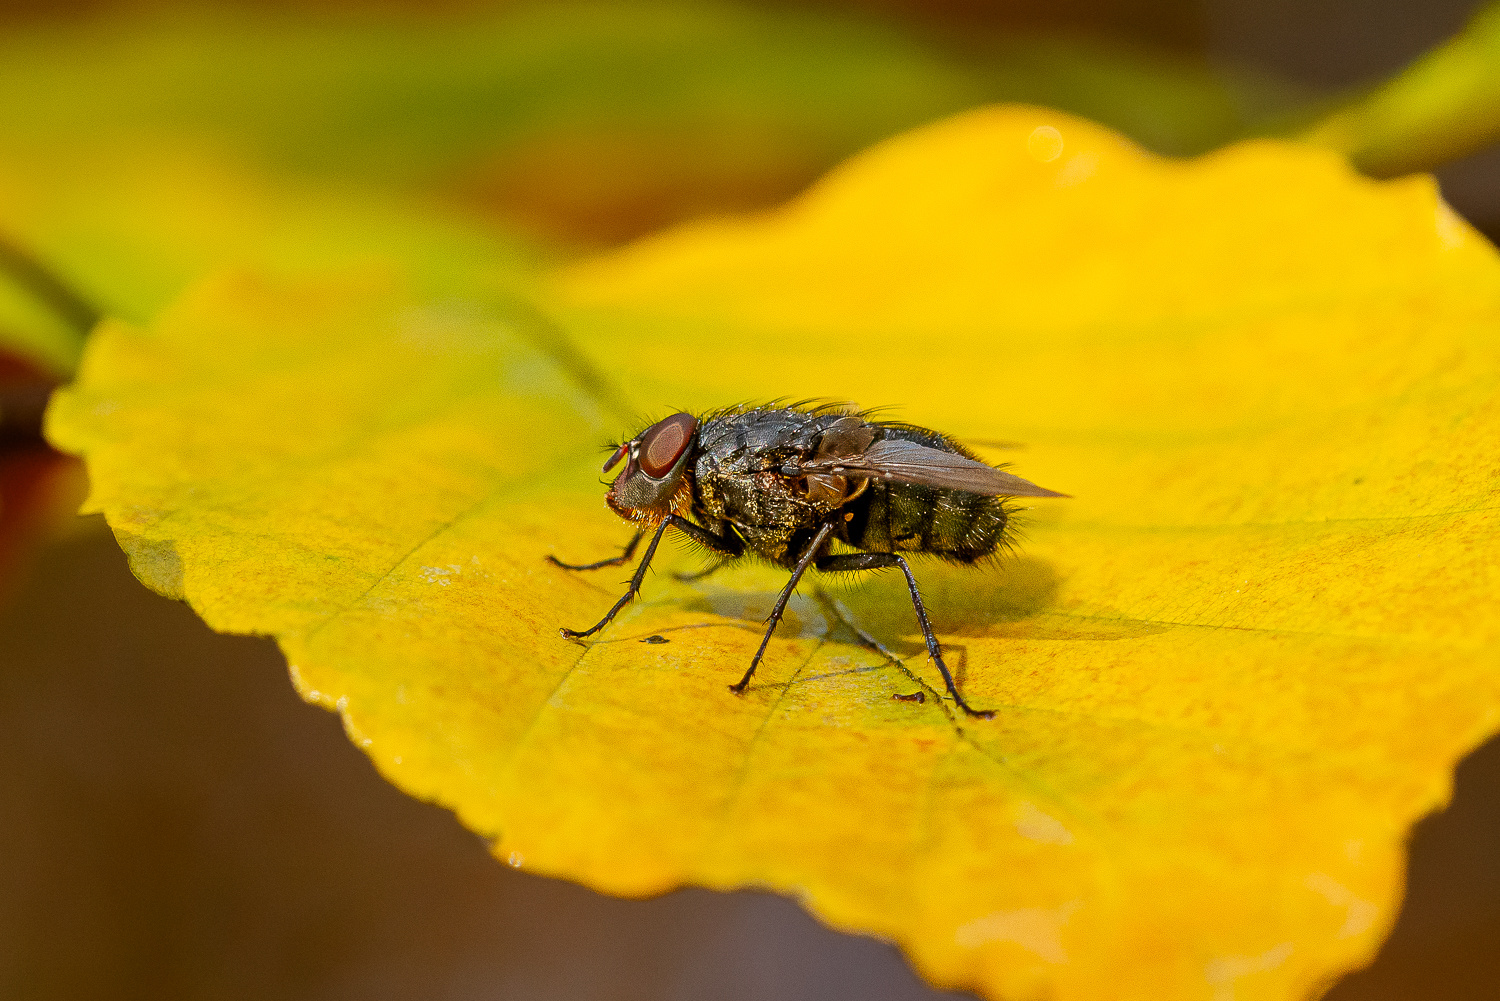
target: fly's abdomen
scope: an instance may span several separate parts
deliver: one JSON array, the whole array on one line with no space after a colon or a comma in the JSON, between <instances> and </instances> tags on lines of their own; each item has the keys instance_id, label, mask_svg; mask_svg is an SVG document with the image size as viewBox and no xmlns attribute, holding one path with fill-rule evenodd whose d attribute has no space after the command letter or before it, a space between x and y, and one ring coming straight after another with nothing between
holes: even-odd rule
<instances>
[{"instance_id":1,"label":"fly's abdomen","mask_svg":"<svg viewBox=\"0 0 1500 1001\"><path fill-rule=\"evenodd\" d=\"M992 554L1005 543L1010 516L1001 499L959 491L899 483L872 483L864 496L855 502L855 518L850 521L847 541L854 547L874 552L921 552L969 564Z\"/></svg>"}]
</instances>

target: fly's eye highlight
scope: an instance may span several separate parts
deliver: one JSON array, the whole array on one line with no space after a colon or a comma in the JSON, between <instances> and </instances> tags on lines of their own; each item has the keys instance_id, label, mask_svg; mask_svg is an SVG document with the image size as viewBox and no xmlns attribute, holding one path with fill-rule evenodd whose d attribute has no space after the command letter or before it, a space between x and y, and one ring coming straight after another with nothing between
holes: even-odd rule
<instances>
[{"instance_id":1,"label":"fly's eye highlight","mask_svg":"<svg viewBox=\"0 0 1500 1001\"><path fill-rule=\"evenodd\" d=\"M601 472L609 472L614 466L618 464L628 451L628 442L618 446L612 455L603 466Z\"/></svg>"},{"instance_id":2,"label":"fly's eye highlight","mask_svg":"<svg viewBox=\"0 0 1500 1001\"><path fill-rule=\"evenodd\" d=\"M678 413L659 422L647 430L640 438L639 459L641 470L654 479L660 479L669 473L691 443L697 422L691 414Z\"/></svg>"}]
</instances>

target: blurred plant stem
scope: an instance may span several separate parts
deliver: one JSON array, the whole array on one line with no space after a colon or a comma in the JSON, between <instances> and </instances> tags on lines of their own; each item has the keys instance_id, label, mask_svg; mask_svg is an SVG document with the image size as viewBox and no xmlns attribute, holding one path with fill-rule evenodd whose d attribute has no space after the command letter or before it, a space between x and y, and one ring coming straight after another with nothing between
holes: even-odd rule
<instances>
[{"instance_id":1,"label":"blurred plant stem","mask_svg":"<svg viewBox=\"0 0 1500 1001\"><path fill-rule=\"evenodd\" d=\"M19 244L0 233L0 299L11 307L0 316L0 450L14 445L18 440L26 444L40 444L40 417L49 391L70 374L73 366L33 350L28 338L5 336L16 332L15 324L35 323L45 327L64 353L77 357L90 330L102 318L99 310L51 268Z\"/></svg>"},{"instance_id":2,"label":"blurred plant stem","mask_svg":"<svg viewBox=\"0 0 1500 1001\"><path fill-rule=\"evenodd\" d=\"M1362 172L1379 178L1429 170L1482 149L1500 139L1500 2L1492 2L1481 9L1461 34L1426 53L1393 78L1342 103L1296 135L1305 142L1342 152Z\"/></svg>"},{"instance_id":3,"label":"blurred plant stem","mask_svg":"<svg viewBox=\"0 0 1500 1001\"><path fill-rule=\"evenodd\" d=\"M80 344L101 317L100 312L80 294L33 256L14 243L0 235L0 279L12 283L17 289L48 310L74 333Z\"/></svg>"},{"instance_id":4,"label":"blurred plant stem","mask_svg":"<svg viewBox=\"0 0 1500 1001\"><path fill-rule=\"evenodd\" d=\"M99 312L78 293L37 259L9 240L0 236L0 281L54 316L81 346L88 333L100 318ZM28 360L0 350L0 456L11 450L45 447L41 433L43 412L51 392L59 382L57 377L44 371Z\"/></svg>"}]
</instances>

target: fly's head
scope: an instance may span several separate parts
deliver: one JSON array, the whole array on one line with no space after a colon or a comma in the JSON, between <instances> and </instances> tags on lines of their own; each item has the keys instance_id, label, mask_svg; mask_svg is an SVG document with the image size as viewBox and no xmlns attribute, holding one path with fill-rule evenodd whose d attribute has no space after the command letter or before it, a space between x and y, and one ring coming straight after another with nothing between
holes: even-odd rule
<instances>
[{"instance_id":1,"label":"fly's head","mask_svg":"<svg viewBox=\"0 0 1500 1001\"><path fill-rule=\"evenodd\" d=\"M658 521L672 513L681 513L690 501L691 491L686 468L696 449L698 421L689 413L677 413L654 424L617 448L603 468L606 473L624 459L626 465L610 486L606 500L611 509L624 518L635 521Z\"/></svg>"}]
</instances>

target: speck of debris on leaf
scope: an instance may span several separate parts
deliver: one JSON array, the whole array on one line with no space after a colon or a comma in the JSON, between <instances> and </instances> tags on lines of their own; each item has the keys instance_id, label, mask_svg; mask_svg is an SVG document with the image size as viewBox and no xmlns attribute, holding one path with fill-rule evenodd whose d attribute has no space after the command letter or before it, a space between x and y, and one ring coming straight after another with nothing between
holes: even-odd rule
<instances>
[{"instance_id":1,"label":"speck of debris on leaf","mask_svg":"<svg viewBox=\"0 0 1500 1001\"><path fill-rule=\"evenodd\" d=\"M893 699L905 702L925 703L925 692L919 691L909 694L893 694Z\"/></svg>"},{"instance_id":2,"label":"speck of debris on leaf","mask_svg":"<svg viewBox=\"0 0 1500 1001\"><path fill-rule=\"evenodd\" d=\"M640 642L650 644L662 644L670 642L668 639L658 634L654 634L641 640Z\"/></svg>"}]
</instances>

